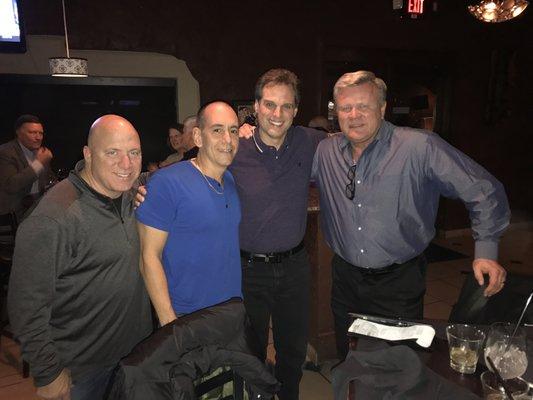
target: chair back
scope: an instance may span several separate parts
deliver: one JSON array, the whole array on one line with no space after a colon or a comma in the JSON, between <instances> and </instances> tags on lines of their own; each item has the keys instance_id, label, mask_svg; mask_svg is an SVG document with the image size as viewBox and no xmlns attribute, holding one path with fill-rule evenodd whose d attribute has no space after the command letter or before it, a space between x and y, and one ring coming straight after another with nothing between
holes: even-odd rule
<instances>
[{"instance_id":1,"label":"chair back","mask_svg":"<svg viewBox=\"0 0 533 400\"><path fill-rule=\"evenodd\" d=\"M16 232L18 227L18 221L17 217L15 213L8 213L0 215L0 264L6 265L9 267L11 264L14 248Z\"/></svg>"},{"instance_id":2,"label":"chair back","mask_svg":"<svg viewBox=\"0 0 533 400\"><path fill-rule=\"evenodd\" d=\"M453 307L449 318L449 322L487 325L497 322L509 322L513 323L517 321L528 297L533 287L533 276L508 273L506 279L506 284L502 290L488 299L482 294L486 286L479 286L472 272L470 273L464 283L457 303ZM533 322L533 307L529 307L528 311L525 316L524 322ZM489 279L486 275L484 279Z\"/></svg>"}]
</instances>

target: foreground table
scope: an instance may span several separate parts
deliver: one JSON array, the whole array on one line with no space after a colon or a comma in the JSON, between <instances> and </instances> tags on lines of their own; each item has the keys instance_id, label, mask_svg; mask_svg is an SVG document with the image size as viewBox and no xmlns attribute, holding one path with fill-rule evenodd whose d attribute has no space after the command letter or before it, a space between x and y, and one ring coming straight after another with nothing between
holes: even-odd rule
<instances>
[{"instance_id":1,"label":"foreground table","mask_svg":"<svg viewBox=\"0 0 533 400\"><path fill-rule=\"evenodd\" d=\"M435 328L436 334L432 344L427 350L417 346L412 346L423 363L433 371L442 377L454 383L467 389L477 395L483 397L482 387L480 380L481 373L487 369L484 364L483 355L481 354L476 370L474 374L462 374L453 370L449 364L449 353L445 330L449 322L441 320L424 320L420 323L429 324ZM350 346L351 350L368 350L375 349L380 339L350 337ZM529 381L533 380L533 346L533 328L526 328L528 340L528 358L530 362L528 369L523 377ZM355 393L354 380L350 384L349 400L356 399ZM481 327L488 332L489 326Z\"/></svg>"}]
</instances>

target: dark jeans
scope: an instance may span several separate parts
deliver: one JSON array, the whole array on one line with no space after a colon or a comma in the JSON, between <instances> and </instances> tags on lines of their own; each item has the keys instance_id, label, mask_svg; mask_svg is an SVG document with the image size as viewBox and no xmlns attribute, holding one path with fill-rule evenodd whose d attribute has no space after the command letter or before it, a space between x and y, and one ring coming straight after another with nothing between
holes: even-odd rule
<instances>
[{"instance_id":1,"label":"dark jeans","mask_svg":"<svg viewBox=\"0 0 533 400\"><path fill-rule=\"evenodd\" d=\"M114 377L116 367L114 365L113 367L103 368L92 372L80 377L73 379L71 390L71 400L104 400L108 394L108 390Z\"/></svg>"},{"instance_id":2,"label":"dark jeans","mask_svg":"<svg viewBox=\"0 0 533 400\"><path fill-rule=\"evenodd\" d=\"M335 323L335 332L338 357L343 361L348 351L348 340L347 333L351 320L347 313L352 312L386 317L412 319L423 319L423 300L426 288L425 279L427 262L423 254L398 266L398 268L386 273L371 275L365 273L363 269L352 265L336 255L332 259L332 292L331 305Z\"/></svg>"},{"instance_id":3,"label":"dark jeans","mask_svg":"<svg viewBox=\"0 0 533 400\"><path fill-rule=\"evenodd\" d=\"M275 376L283 384L278 394L279 400L298 400L299 385L302 375L302 367L306 356L308 335L309 313L310 270L306 251L304 249L299 252L285 259L280 263L268 263L253 261L242 258L243 284L244 302L255 336L258 355L265 360L268 341L269 320L272 316L272 323L274 346L276 350L276 357Z\"/></svg>"}]
</instances>

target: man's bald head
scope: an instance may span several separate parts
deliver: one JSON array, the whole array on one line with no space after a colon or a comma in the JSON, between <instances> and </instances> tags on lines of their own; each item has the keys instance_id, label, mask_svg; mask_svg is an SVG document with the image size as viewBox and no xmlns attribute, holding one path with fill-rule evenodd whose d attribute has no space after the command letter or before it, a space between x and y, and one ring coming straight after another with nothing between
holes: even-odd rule
<instances>
[{"instance_id":1,"label":"man's bald head","mask_svg":"<svg viewBox=\"0 0 533 400\"><path fill-rule=\"evenodd\" d=\"M106 115L96 120L92 125L89 132L87 143L83 150L85 162L85 167L82 172L82 177L95 191L112 198L117 198L124 192L130 190L139 175L141 168L141 152L139 136L132 124L124 118L117 115Z\"/></svg>"},{"instance_id":2,"label":"man's bald head","mask_svg":"<svg viewBox=\"0 0 533 400\"><path fill-rule=\"evenodd\" d=\"M136 130L130 122L124 118L120 116L112 114L108 114L101 117L95 120L91 126L88 136L87 140L87 144L90 148L92 143L94 146L94 141L113 131L125 131L132 130L138 135Z\"/></svg>"},{"instance_id":3,"label":"man's bald head","mask_svg":"<svg viewBox=\"0 0 533 400\"><path fill-rule=\"evenodd\" d=\"M223 101L213 101L201 107L197 115L198 126L194 128L194 137L196 144L199 148L197 159L198 164L201 164L204 173L216 179L220 178L225 170L231 163L237 151L239 143L239 128L237 115L232 107L227 103Z\"/></svg>"}]
</instances>

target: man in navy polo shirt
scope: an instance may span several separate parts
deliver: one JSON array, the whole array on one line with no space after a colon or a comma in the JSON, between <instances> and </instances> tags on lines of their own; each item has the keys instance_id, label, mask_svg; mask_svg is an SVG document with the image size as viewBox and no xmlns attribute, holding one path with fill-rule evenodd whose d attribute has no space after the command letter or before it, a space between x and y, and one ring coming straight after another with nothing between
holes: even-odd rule
<instances>
[{"instance_id":1,"label":"man in navy polo shirt","mask_svg":"<svg viewBox=\"0 0 533 400\"><path fill-rule=\"evenodd\" d=\"M227 169L238 149L238 117L227 103L216 101L203 106L198 113L198 126L193 129L194 140L199 149L198 156L188 161L177 163L158 171L150 180L147 186L148 192L145 200L137 211L138 226L141 243L141 270L149 294L161 325L165 325L182 315L219 303L234 297L241 297L241 274L238 239L238 229L241 216L240 206L233 176Z\"/></svg>"},{"instance_id":2,"label":"man in navy polo shirt","mask_svg":"<svg viewBox=\"0 0 533 400\"><path fill-rule=\"evenodd\" d=\"M244 303L258 341L259 352L265 358L268 339L269 320L272 316L273 339L276 352L276 378L283 384L278 396L281 400L298 399L299 384L306 355L308 334L310 275L307 255L302 242L306 227L308 191L313 157L319 141L325 134L312 129L292 125L299 104L298 81L295 73L282 69L269 70L259 78L255 90L255 109L259 125L251 138L241 140L238 154L229 168L235 178L242 206L242 219L240 229L240 242L242 266Z\"/></svg>"}]
</instances>

